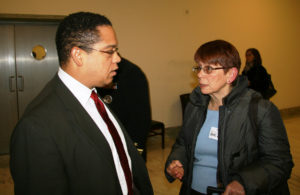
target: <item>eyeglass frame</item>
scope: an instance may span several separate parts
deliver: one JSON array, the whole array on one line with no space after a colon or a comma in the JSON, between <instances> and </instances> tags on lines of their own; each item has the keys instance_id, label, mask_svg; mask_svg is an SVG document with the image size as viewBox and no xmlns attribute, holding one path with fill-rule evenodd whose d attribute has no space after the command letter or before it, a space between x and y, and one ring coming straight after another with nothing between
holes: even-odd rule
<instances>
[{"instance_id":1,"label":"eyeglass frame","mask_svg":"<svg viewBox=\"0 0 300 195\"><path fill-rule=\"evenodd\" d=\"M213 70L226 69L232 68L230 67L217 67L215 68L209 65L205 66L196 66L192 67L192 71L196 73L199 73L202 69L204 73L207 74L211 74Z\"/></svg>"},{"instance_id":2,"label":"eyeglass frame","mask_svg":"<svg viewBox=\"0 0 300 195\"><path fill-rule=\"evenodd\" d=\"M84 47L81 49L87 49L94 50L100 52L105 53L111 56L115 53L118 53L119 48L117 47L112 48L112 49L107 51L95 49L96 48Z\"/></svg>"},{"instance_id":3,"label":"eyeglass frame","mask_svg":"<svg viewBox=\"0 0 300 195\"><path fill-rule=\"evenodd\" d=\"M107 51L94 49L95 48L90 48L90 49L100 52L105 53L109 55L113 55L114 53L118 53L119 48L117 47L116 47L112 48L112 49Z\"/></svg>"}]
</instances>

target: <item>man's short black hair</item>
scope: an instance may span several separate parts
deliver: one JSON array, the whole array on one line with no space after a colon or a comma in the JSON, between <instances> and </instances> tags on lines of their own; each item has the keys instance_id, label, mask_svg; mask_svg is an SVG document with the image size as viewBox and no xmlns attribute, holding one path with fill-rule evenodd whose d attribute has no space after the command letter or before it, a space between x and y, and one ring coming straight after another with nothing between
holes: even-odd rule
<instances>
[{"instance_id":1,"label":"man's short black hair","mask_svg":"<svg viewBox=\"0 0 300 195\"><path fill-rule=\"evenodd\" d=\"M100 41L102 39L99 36L97 28L99 26L106 26L104 25L112 26L111 22L104 16L99 14L87 12L78 12L69 15L63 19L59 25L58 29L56 33L56 44L58 55L60 65L64 64L68 61L72 47L76 46L90 52L89 48L94 44Z\"/></svg>"}]
</instances>

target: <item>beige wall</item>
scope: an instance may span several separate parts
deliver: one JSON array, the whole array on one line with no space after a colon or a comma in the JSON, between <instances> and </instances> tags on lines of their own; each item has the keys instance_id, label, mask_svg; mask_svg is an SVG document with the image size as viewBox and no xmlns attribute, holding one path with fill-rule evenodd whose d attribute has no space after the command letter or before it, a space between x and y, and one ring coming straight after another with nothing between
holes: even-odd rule
<instances>
[{"instance_id":1,"label":"beige wall","mask_svg":"<svg viewBox=\"0 0 300 195\"><path fill-rule=\"evenodd\" d=\"M118 35L120 50L123 56L138 64L145 72L149 80L150 88L153 119L164 121L167 127L181 125L181 111L179 99L180 94L190 92L196 84L190 69L194 65L193 56L196 49L205 42L216 39L223 39L235 44L241 55L243 66L245 61L244 54L247 48L254 47L260 50L265 67L271 75L278 92L272 100L280 109L289 107L300 106L300 94L299 90L300 80L299 51L300 37L300 0L254 0L250 1L230 0L226 1L216 0L154 0L150 1L142 0L108 0L104 1L98 0L73 1L67 0L53 0L44 2L31 0L11 0L7 1L1 0L0 13L21 14L65 15L77 11L90 11L104 14L110 18Z\"/></svg>"}]
</instances>

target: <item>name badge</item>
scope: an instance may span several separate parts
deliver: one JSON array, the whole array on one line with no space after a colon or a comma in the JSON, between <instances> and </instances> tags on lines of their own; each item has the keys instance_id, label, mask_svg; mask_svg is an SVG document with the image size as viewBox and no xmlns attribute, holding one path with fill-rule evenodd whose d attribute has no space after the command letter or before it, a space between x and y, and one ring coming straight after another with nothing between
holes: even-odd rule
<instances>
[{"instance_id":1,"label":"name badge","mask_svg":"<svg viewBox=\"0 0 300 195\"><path fill-rule=\"evenodd\" d=\"M218 128L214 127L211 127L209 134L209 139L218 140Z\"/></svg>"}]
</instances>

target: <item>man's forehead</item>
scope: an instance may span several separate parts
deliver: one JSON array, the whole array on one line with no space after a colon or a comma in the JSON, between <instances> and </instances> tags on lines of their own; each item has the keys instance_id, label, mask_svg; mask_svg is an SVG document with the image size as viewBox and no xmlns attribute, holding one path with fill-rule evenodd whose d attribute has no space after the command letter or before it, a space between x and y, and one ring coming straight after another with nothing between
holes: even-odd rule
<instances>
[{"instance_id":1,"label":"man's forehead","mask_svg":"<svg viewBox=\"0 0 300 195\"><path fill-rule=\"evenodd\" d=\"M97 28L99 35L100 39L98 43L95 44L98 44L105 45L105 48L113 48L117 47L117 43L118 44L114 29L113 30L112 26L106 25L102 26L98 26Z\"/></svg>"},{"instance_id":2,"label":"man's forehead","mask_svg":"<svg viewBox=\"0 0 300 195\"><path fill-rule=\"evenodd\" d=\"M96 28L101 37L104 36L110 35L115 36L115 32L112 26L106 25L100 25L102 26L97 26Z\"/></svg>"}]
</instances>

